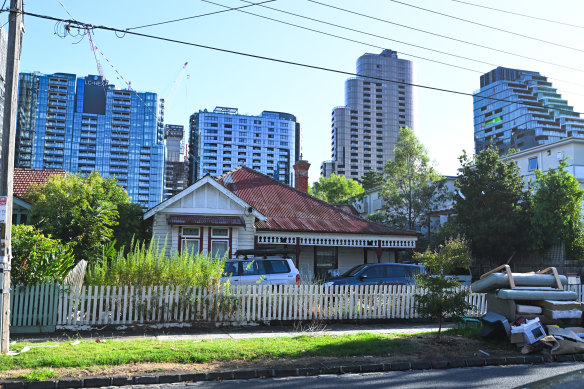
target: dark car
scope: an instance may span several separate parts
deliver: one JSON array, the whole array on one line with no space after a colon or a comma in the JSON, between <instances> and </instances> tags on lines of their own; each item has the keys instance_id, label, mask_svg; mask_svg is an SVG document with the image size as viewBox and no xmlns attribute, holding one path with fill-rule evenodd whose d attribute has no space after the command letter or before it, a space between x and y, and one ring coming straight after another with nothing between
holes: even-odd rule
<instances>
[{"instance_id":1,"label":"dark car","mask_svg":"<svg viewBox=\"0 0 584 389\"><path fill-rule=\"evenodd\" d=\"M414 276L424 271L422 266L413 264L382 263L380 264L364 264L355 266L340 276L331 279L324 283L325 286L340 285L369 285L373 284L388 285L415 285Z\"/></svg>"}]
</instances>

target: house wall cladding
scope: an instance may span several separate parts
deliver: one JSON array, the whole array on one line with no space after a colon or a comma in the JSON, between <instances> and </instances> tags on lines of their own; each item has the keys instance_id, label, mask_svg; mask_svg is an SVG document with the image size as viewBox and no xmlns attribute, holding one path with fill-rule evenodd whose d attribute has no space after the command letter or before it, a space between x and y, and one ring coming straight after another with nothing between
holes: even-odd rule
<instances>
[{"instance_id":1,"label":"house wall cladding","mask_svg":"<svg viewBox=\"0 0 584 389\"><path fill-rule=\"evenodd\" d=\"M248 214L246 210L232 200L210 185L206 183L200 190L195 191L169 206L162 211L155 214L153 224L153 236L162 244L167 240L167 255L179 248L180 225L169 225L167 218L171 215L183 214L220 215L239 216L243 218L246 228L238 227L232 227L232 249L249 249L254 247L254 241L255 229L254 224L256 216ZM197 226L202 228L202 235L201 247L203 251L208 251L209 247L209 230L210 226Z\"/></svg>"}]
</instances>

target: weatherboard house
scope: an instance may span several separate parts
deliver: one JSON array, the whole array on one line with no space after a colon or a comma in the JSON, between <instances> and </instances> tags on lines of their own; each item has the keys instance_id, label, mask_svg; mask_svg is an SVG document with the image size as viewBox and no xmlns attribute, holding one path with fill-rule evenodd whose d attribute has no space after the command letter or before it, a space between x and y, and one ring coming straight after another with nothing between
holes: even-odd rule
<instances>
[{"instance_id":1,"label":"weatherboard house","mask_svg":"<svg viewBox=\"0 0 584 389\"><path fill-rule=\"evenodd\" d=\"M301 160L294 165L296 189L245 166L241 166L216 178L206 175L184 190L147 211L144 216L145 220L153 218L153 238L166 243L169 251L193 250L231 256L239 249L277 248L291 250L297 266L303 275L322 277L343 272L355 265L366 263L395 262L399 251L416 248L417 235L414 231L400 230L366 220L344 207L335 206L310 196L307 192L309 163Z\"/></svg>"}]
</instances>

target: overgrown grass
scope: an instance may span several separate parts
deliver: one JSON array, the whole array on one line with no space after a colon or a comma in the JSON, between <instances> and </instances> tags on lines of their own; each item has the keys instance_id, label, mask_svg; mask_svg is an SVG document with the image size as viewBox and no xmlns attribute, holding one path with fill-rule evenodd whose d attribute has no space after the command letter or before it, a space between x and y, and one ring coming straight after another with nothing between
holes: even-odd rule
<instances>
[{"instance_id":1,"label":"overgrown grass","mask_svg":"<svg viewBox=\"0 0 584 389\"><path fill-rule=\"evenodd\" d=\"M184 250L180 253L176 252L169 256L166 253L166 243L161 247L154 238L148 246L143 243L136 242L126 255L122 249L99 262L87 267L85 279L85 285L106 285L119 286L123 285L148 286L170 285L177 286L198 286L207 287L217 284L222 274L224 265L224 259L211 257L211 255L191 252Z\"/></svg>"},{"instance_id":2,"label":"overgrown grass","mask_svg":"<svg viewBox=\"0 0 584 389\"><path fill-rule=\"evenodd\" d=\"M246 339L238 340L227 339L213 340L186 340L176 341L134 340L130 341L112 340L101 342L82 340L78 345L70 345L71 341L44 343L59 345L48 352L46 348L35 348L17 356L0 355L0 371L25 368L39 369L56 368L85 368L91 366L110 366L150 362L159 363L163 362L176 363L202 363L214 361L247 361L318 356L329 356L338 357L372 355L380 356L397 353L413 353L413 347L408 341L408 335L400 334L385 335L366 333L352 335L332 336L308 336ZM11 348L17 351L28 345L38 346L43 344L18 343Z\"/></svg>"}]
</instances>

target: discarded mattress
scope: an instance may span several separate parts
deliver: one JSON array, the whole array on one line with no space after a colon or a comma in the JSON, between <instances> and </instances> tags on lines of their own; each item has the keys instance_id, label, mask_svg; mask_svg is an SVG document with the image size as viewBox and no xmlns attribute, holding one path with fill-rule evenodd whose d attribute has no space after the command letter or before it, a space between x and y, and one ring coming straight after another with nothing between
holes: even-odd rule
<instances>
[{"instance_id":1,"label":"discarded mattress","mask_svg":"<svg viewBox=\"0 0 584 389\"><path fill-rule=\"evenodd\" d=\"M503 288L510 288L510 286L507 274L503 273L493 273L486 277L472 283L471 288L472 292L477 293L481 293ZM556 287L557 285L556 278L551 274L521 273L511 273L516 286L541 286ZM560 274L559 278L562 284L566 285L568 281L566 276Z\"/></svg>"},{"instance_id":2,"label":"discarded mattress","mask_svg":"<svg viewBox=\"0 0 584 389\"><path fill-rule=\"evenodd\" d=\"M577 293L573 291L557 290L520 289L500 289L496 294L497 298L508 300L548 300L569 301L577 300Z\"/></svg>"},{"instance_id":3,"label":"discarded mattress","mask_svg":"<svg viewBox=\"0 0 584 389\"><path fill-rule=\"evenodd\" d=\"M526 315L541 314L542 312L542 307L533 305L527 305L517 304L516 307L516 312L517 314Z\"/></svg>"},{"instance_id":4,"label":"discarded mattress","mask_svg":"<svg viewBox=\"0 0 584 389\"><path fill-rule=\"evenodd\" d=\"M582 317L582 311L578 309L564 310L555 310L543 309L543 314L547 317L554 320L559 319L578 319Z\"/></svg>"},{"instance_id":5,"label":"discarded mattress","mask_svg":"<svg viewBox=\"0 0 584 389\"><path fill-rule=\"evenodd\" d=\"M577 301L564 301L546 300L534 302L534 304L547 309L552 310L564 310L581 309L581 303Z\"/></svg>"}]
</instances>

